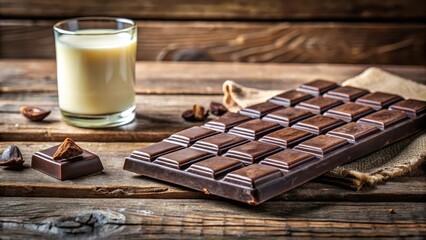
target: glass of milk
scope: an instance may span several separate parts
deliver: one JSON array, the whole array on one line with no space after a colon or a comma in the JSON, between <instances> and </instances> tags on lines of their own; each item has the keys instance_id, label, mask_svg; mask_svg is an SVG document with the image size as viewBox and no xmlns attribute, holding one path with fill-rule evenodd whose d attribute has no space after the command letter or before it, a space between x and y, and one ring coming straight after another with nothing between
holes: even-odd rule
<instances>
[{"instance_id":1,"label":"glass of milk","mask_svg":"<svg viewBox=\"0 0 426 240\"><path fill-rule=\"evenodd\" d=\"M57 67L57 74L59 105L63 120L70 125L92 128L113 127L131 122L135 117L135 95L134 91L137 36L137 27L132 20L120 18L96 17L85 17L62 21L54 25Z\"/></svg>"}]
</instances>

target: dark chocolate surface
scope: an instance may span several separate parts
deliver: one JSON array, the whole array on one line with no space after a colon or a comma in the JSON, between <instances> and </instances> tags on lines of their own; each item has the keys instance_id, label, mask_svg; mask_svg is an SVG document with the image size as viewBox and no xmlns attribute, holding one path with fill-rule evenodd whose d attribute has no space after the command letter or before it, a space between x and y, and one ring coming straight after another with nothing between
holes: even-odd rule
<instances>
[{"instance_id":1,"label":"dark chocolate surface","mask_svg":"<svg viewBox=\"0 0 426 240\"><path fill-rule=\"evenodd\" d=\"M196 142L195 144L190 147L196 149L203 151L205 151L219 155L223 154L224 152L233 147L249 142L249 140L245 138L230 134L225 133L221 133L221 134L214 135L210 137L205 138Z\"/></svg>"},{"instance_id":2,"label":"dark chocolate surface","mask_svg":"<svg viewBox=\"0 0 426 240\"><path fill-rule=\"evenodd\" d=\"M209 158L205 160L192 164L190 168L187 171L195 174L211 178L216 179L225 174L240 168L245 167L241 161L230 158L218 156L214 156L216 157Z\"/></svg>"},{"instance_id":3,"label":"dark chocolate surface","mask_svg":"<svg viewBox=\"0 0 426 240\"><path fill-rule=\"evenodd\" d=\"M305 119L299 122L292 126L293 128L302 130L310 132L317 135L326 133L328 131L336 127L344 124L344 121L343 121L339 119L333 118L322 115L315 115L315 116Z\"/></svg>"},{"instance_id":4,"label":"dark chocolate surface","mask_svg":"<svg viewBox=\"0 0 426 240\"><path fill-rule=\"evenodd\" d=\"M158 158L154 161L154 163L165 166L178 169L183 169L196 162L210 157L215 156L212 154L207 152L194 149L190 148L184 148L186 149L179 150L162 156Z\"/></svg>"},{"instance_id":5,"label":"dark chocolate surface","mask_svg":"<svg viewBox=\"0 0 426 240\"><path fill-rule=\"evenodd\" d=\"M269 100L268 101L273 103L279 105L286 107L294 106L298 103L307 99L312 98L312 95L302 92L294 90L289 90L274 97Z\"/></svg>"},{"instance_id":6,"label":"dark chocolate surface","mask_svg":"<svg viewBox=\"0 0 426 240\"><path fill-rule=\"evenodd\" d=\"M273 166L278 168L282 170L288 170L293 168L304 163L315 160L316 158L314 155L294 150L290 149L286 149L286 150L279 152L268 157L260 162L260 164L265 165Z\"/></svg>"},{"instance_id":7,"label":"dark chocolate surface","mask_svg":"<svg viewBox=\"0 0 426 240\"><path fill-rule=\"evenodd\" d=\"M237 113L227 112L222 116L206 123L203 127L211 129L217 131L222 132L226 132L233 127L244 122L251 120L252 118L247 116L241 115Z\"/></svg>"},{"instance_id":8,"label":"dark chocolate surface","mask_svg":"<svg viewBox=\"0 0 426 240\"><path fill-rule=\"evenodd\" d=\"M345 102L354 101L358 98L369 93L367 90L348 86L343 86L345 87L340 87L333 89L329 91L323 95L325 97L332 98L344 101Z\"/></svg>"},{"instance_id":9,"label":"dark chocolate surface","mask_svg":"<svg viewBox=\"0 0 426 240\"><path fill-rule=\"evenodd\" d=\"M184 148L185 147L179 145L162 141L164 142L159 142L136 150L132 153L136 158L147 161L151 161L152 162L154 160L159 156L175 151L179 150Z\"/></svg>"},{"instance_id":10,"label":"dark chocolate surface","mask_svg":"<svg viewBox=\"0 0 426 240\"><path fill-rule=\"evenodd\" d=\"M320 135L299 144L293 149L313 154L314 155L320 157L324 157L324 155L349 143L344 139L326 135Z\"/></svg>"},{"instance_id":11,"label":"dark chocolate surface","mask_svg":"<svg viewBox=\"0 0 426 240\"><path fill-rule=\"evenodd\" d=\"M195 126L190 128L189 128L176 133L172 135L168 138L163 140L163 141L183 146L183 147L187 147L191 145L200 139L217 134L218 134L218 132L211 129L204 128L202 127Z\"/></svg>"},{"instance_id":12,"label":"dark chocolate surface","mask_svg":"<svg viewBox=\"0 0 426 240\"><path fill-rule=\"evenodd\" d=\"M57 179L62 181L100 172L103 170L103 166L98 156L84 149L82 155L69 159L54 160L53 156L59 146L57 145L37 152L32 155L31 167L34 169L44 173Z\"/></svg>"},{"instance_id":13,"label":"dark chocolate surface","mask_svg":"<svg viewBox=\"0 0 426 240\"><path fill-rule=\"evenodd\" d=\"M375 110L379 110L383 108L385 108L392 104L401 100L402 100L402 97L392 94L385 93L381 92L374 92L376 93L371 93L363 96L357 99L355 102L362 105L368 106L374 109Z\"/></svg>"},{"instance_id":14,"label":"dark chocolate surface","mask_svg":"<svg viewBox=\"0 0 426 240\"><path fill-rule=\"evenodd\" d=\"M278 123L270 122L259 119L256 119L249 121L239 125L233 128L228 133L232 134L246 138L251 140L255 140L268 133L281 128L281 127Z\"/></svg>"},{"instance_id":15,"label":"dark chocolate surface","mask_svg":"<svg viewBox=\"0 0 426 240\"><path fill-rule=\"evenodd\" d=\"M366 116L357 121L359 122L357 123L361 123L375 126L383 130L388 127L404 120L407 118L405 114L403 112L394 110L386 110L384 109L379 111L372 114Z\"/></svg>"},{"instance_id":16,"label":"dark chocolate surface","mask_svg":"<svg viewBox=\"0 0 426 240\"><path fill-rule=\"evenodd\" d=\"M277 169L273 167L255 164L242 168L230 173L225 176L224 181L237 185L253 188L257 187L263 184L279 179L283 174Z\"/></svg>"},{"instance_id":17,"label":"dark chocolate surface","mask_svg":"<svg viewBox=\"0 0 426 240\"><path fill-rule=\"evenodd\" d=\"M239 114L251 117L252 118L260 118L264 116L268 113L279 109L283 107L282 106L275 104L271 102L263 102L265 103L261 103L250 106L243 109L239 111Z\"/></svg>"},{"instance_id":18,"label":"dark chocolate surface","mask_svg":"<svg viewBox=\"0 0 426 240\"><path fill-rule=\"evenodd\" d=\"M318 79L302 85L298 88L297 87L297 91L305 92L306 93L316 96L318 96L334 88L338 87L338 85L336 83L324 80Z\"/></svg>"},{"instance_id":19,"label":"dark chocolate surface","mask_svg":"<svg viewBox=\"0 0 426 240\"><path fill-rule=\"evenodd\" d=\"M340 100L335 99L331 98L326 98L321 96L317 96L319 97L316 97L300 103L296 105L296 108L307 110L315 114L319 114L324 112L329 109L344 103Z\"/></svg>"},{"instance_id":20,"label":"dark chocolate surface","mask_svg":"<svg viewBox=\"0 0 426 240\"><path fill-rule=\"evenodd\" d=\"M414 118L421 114L426 112L426 102L417 100L409 99L408 100L404 100L396 103L390 106L388 110L395 110L402 111L408 115L409 117Z\"/></svg>"},{"instance_id":21,"label":"dark chocolate surface","mask_svg":"<svg viewBox=\"0 0 426 240\"><path fill-rule=\"evenodd\" d=\"M242 161L246 164L251 164L256 163L264 158L269 155L281 150L282 149L278 146L266 143L255 141L239 146L235 147L229 150L224 156L233 158L238 159Z\"/></svg>"},{"instance_id":22,"label":"dark chocolate surface","mask_svg":"<svg viewBox=\"0 0 426 240\"><path fill-rule=\"evenodd\" d=\"M335 118L340 119L346 122L356 121L357 120L361 117L369 114L375 111L371 108L367 106L357 104L352 102L349 102L342 105L333 108L329 110L325 113L323 114L326 116Z\"/></svg>"},{"instance_id":23,"label":"dark chocolate surface","mask_svg":"<svg viewBox=\"0 0 426 240\"><path fill-rule=\"evenodd\" d=\"M309 117L314 115L309 111L292 107L288 107L288 108L283 109L272 112L263 117L262 120L279 123L281 125L285 127L288 127L301 120Z\"/></svg>"},{"instance_id":24,"label":"dark chocolate surface","mask_svg":"<svg viewBox=\"0 0 426 240\"><path fill-rule=\"evenodd\" d=\"M266 135L266 136L262 137L259 141L263 142L277 145L284 148L291 147L305 140L314 136L312 133L305 131L293 128L284 128Z\"/></svg>"},{"instance_id":25,"label":"dark chocolate surface","mask_svg":"<svg viewBox=\"0 0 426 240\"><path fill-rule=\"evenodd\" d=\"M351 122L328 132L327 135L347 139L348 141L353 143L373 134L379 131L377 127L369 125L352 122Z\"/></svg>"}]
</instances>

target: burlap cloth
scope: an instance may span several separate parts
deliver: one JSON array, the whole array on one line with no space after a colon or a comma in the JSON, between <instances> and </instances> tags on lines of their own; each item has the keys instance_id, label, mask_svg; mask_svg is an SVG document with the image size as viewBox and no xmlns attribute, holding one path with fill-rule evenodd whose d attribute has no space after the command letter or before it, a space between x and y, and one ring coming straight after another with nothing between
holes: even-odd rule
<instances>
[{"instance_id":1,"label":"burlap cloth","mask_svg":"<svg viewBox=\"0 0 426 240\"><path fill-rule=\"evenodd\" d=\"M383 182L395 177L405 175L417 169L426 160L426 131L421 132L404 140L381 149L367 156L356 161L336 168L319 178L319 180L347 187L358 190L365 188L372 187L381 182ZM426 101L426 86L415 82L392 74L377 68L372 67L366 70L359 75L347 80L342 83L343 86L352 86L366 89L372 91L379 91L397 94L404 97ZM236 112L242 108L265 101L286 90L261 90L242 86L228 79L223 85L224 96L223 103L231 112Z\"/></svg>"}]
</instances>

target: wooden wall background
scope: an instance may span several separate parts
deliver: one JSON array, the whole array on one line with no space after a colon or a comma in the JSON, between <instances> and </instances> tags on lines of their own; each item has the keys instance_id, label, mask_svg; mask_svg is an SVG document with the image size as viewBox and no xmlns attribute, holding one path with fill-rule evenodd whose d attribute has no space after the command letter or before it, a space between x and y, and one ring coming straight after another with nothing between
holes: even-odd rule
<instances>
[{"instance_id":1,"label":"wooden wall background","mask_svg":"<svg viewBox=\"0 0 426 240\"><path fill-rule=\"evenodd\" d=\"M90 0L80 1L58 0L0 0L0 58L55 58L52 26L56 21L66 18L82 16L120 16L138 20L139 33L138 60L155 61L198 60L240 62L321 63L403 64L426 65L426 0L384 0L380 1L358 0L330 0L326 1L310 0L222 0L209 1L189 0Z\"/></svg>"}]
</instances>

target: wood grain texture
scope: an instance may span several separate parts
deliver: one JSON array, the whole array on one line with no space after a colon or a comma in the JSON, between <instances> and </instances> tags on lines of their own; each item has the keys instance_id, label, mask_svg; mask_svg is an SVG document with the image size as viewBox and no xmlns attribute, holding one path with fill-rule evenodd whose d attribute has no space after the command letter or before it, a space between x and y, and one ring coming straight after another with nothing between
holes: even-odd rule
<instances>
[{"instance_id":1,"label":"wood grain texture","mask_svg":"<svg viewBox=\"0 0 426 240\"><path fill-rule=\"evenodd\" d=\"M139 21L138 26L138 60L150 60L169 61L184 55L185 49L194 49L215 61L238 62L261 62L296 63L353 63L376 64L410 64L419 65L426 64L426 58L423 54L426 50L426 24L356 23L254 23L216 22L159 22ZM0 58L55 58L52 26L56 21L0 20Z\"/></svg>"},{"instance_id":2,"label":"wood grain texture","mask_svg":"<svg viewBox=\"0 0 426 240\"><path fill-rule=\"evenodd\" d=\"M305 82L319 78L339 82L357 75L370 66L366 65L320 64L266 64L244 63L205 63L193 62L189 63L147 62L138 61L136 67L136 92L140 94L183 94L198 95L202 94L217 95L222 94L222 83L229 78L246 86L263 89L292 89ZM19 93L31 92L35 93L39 92L56 93L56 66L54 60L0 60L0 92ZM426 68L421 66L394 66L384 65L378 67L395 74L421 83L426 84Z\"/></svg>"},{"instance_id":3,"label":"wood grain texture","mask_svg":"<svg viewBox=\"0 0 426 240\"><path fill-rule=\"evenodd\" d=\"M218 198L185 188L155 180L122 170L125 158L134 150L150 144L141 142L130 143L116 142L111 143L77 142L81 147L99 155L104 167L103 173L92 176L82 177L74 180L60 181L37 171L29 167L33 153L52 146L60 142L26 142L0 142L0 149L4 149L8 144L14 144L19 147L23 155L27 167L22 171L15 171L0 169L0 174L3 180L0 184L0 196L21 197L38 197L101 198L177 198L181 199L194 198L219 199ZM312 201L382 201L386 202L405 201L421 201L426 198L424 177L420 175L415 177L407 177L396 179L373 189L358 192L318 182L310 182L277 197L273 200Z\"/></svg>"},{"instance_id":4,"label":"wood grain texture","mask_svg":"<svg viewBox=\"0 0 426 240\"><path fill-rule=\"evenodd\" d=\"M58 18L82 16L121 16L139 19L247 19L279 20L300 19L413 19L425 17L425 2L421 0L414 0L400 1L396 0L374 1L361 0L347 1L332 0L325 2L313 0L266 0L262 1L250 0L218 0L209 2L192 0L170 0L162 1L130 0L116 1L112 0L100 1L93 0L81 1L49 0L22 0L18 1L10 0L0 0L0 15L5 17L32 18Z\"/></svg>"},{"instance_id":5,"label":"wood grain texture","mask_svg":"<svg viewBox=\"0 0 426 240\"><path fill-rule=\"evenodd\" d=\"M268 202L258 207L242 206L226 201L185 200L119 199L82 199L42 198L9 198L0 205L0 229L10 236L45 237L56 237L65 238L69 237L90 238L100 237L111 239L125 239L141 237L152 239L172 238L197 239L207 236L215 239L224 237L274 239L285 236L294 238L309 237L333 238L338 237L364 237L377 238L408 237L420 239L422 235L426 234L426 221L423 213L425 209L423 203L407 203L403 202L387 203L321 202L302 202L282 201ZM389 214L390 207L394 209L396 214Z\"/></svg>"}]
</instances>

